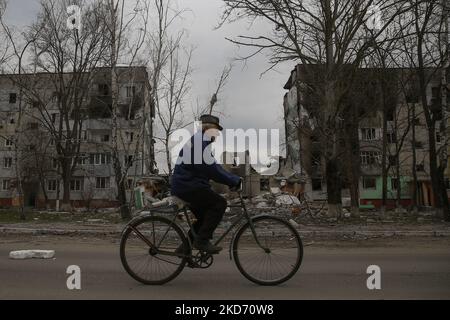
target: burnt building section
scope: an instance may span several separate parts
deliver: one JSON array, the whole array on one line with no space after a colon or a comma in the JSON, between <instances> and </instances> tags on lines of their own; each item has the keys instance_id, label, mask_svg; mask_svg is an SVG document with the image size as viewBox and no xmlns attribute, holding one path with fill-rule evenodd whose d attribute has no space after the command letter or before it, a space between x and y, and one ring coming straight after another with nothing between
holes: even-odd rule
<instances>
[{"instance_id":1,"label":"burnt building section","mask_svg":"<svg viewBox=\"0 0 450 320\"><path fill-rule=\"evenodd\" d=\"M342 204L349 207L351 196L358 199L359 208L379 208L382 204L383 190L386 190L386 207L409 206L416 191L418 206L433 206L435 202L431 184L429 150L429 132L418 92L418 82L413 69L392 69L362 68L354 70L350 68L344 74L352 75L352 85L345 86L345 78L336 88L339 99L336 133L338 141L337 147L340 155L339 174L342 191ZM304 184L303 188L314 200L320 200L326 197L326 175L323 143L324 129L321 125L324 112L321 104L320 81L321 67L314 65L298 65L292 72L284 88L287 92L284 97L284 110L286 137L286 160L280 172L281 177L297 177ZM440 127L442 116L440 101L440 73L433 68L426 71L430 79L427 88L427 98L436 122L435 138L437 151L445 146Z\"/></svg>"},{"instance_id":2,"label":"burnt building section","mask_svg":"<svg viewBox=\"0 0 450 320\"><path fill-rule=\"evenodd\" d=\"M113 165L113 154L118 154L128 187L128 196L130 196L137 180L155 171L153 128L155 112L151 97L151 89L145 67L117 67L119 89L117 123L117 149L113 143L113 128L111 82L111 68L95 68L87 78L89 82L77 88L61 88L61 82L69 86L73 78L83 75L42 73L17 75L13 74L0 75L0 157L2 164L0 168L0 206L14 206L19 204L22 196L25 205L39 208L53 207L62 200L64 187L62 177L64 173L61 157L68 158L71 177L68 186L70 190L70 202L75 207L112 207L117 205L117 190ZM73 90L71 95L64 95L67 90Z\"/></svg>"}]
</instances>

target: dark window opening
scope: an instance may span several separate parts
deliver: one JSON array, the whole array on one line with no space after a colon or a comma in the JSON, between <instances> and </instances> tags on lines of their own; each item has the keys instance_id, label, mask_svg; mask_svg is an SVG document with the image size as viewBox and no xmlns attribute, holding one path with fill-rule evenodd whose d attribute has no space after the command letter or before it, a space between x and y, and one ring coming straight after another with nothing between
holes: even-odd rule
<instances>
[{"instance_id":1,"label":"dark window opening","mask_svg":"<svg viewBox=\"0 0 450 320\"><path fill-rule=\"evenodd\" d=\"M371 177L364 177L363 180L363 188L366 189L376 189L376 179Z\"/></svg>"},{"instance_id":2,"label":"dark window opening","mask_svg":"<svg viewBox=\"0 0 450 320\"><path fill-rule=\"evenodd\" d=\"M386 117L387 121L394 121L394 117L395 109L390 109L386 111Z\"/></svg>"},{"instance_id":3,"label":"dark window opening","mask_svg":"<svg viewBox=\"0 0 450 320\"><path fill-rule=\"evenodd\" d=\"M11 104L15 104L17 101L17 94L15 93L10 93L9 96L9 103Z\"/></svg>"},{"instance_id":4,"label":"dark window opening","mask_svg":"<svg viewBox=\"0 0 450 320\"><path fill-rule=\"evenodd\" d=\"M98 87L98 92L100 95L107 96L110 94L109 91L109 86L106 84L99 84Z\"/></svg>"},{"instance_id":5,"label":"dark window opening","mask_svg":"<svg viewBox=\"0 0 450 320\"><path fill-rule=\"evenodd\" d=\"M314 178L316 179L312 179L312 190L315 191L321 191L322 189L322 179Z\"/></svg>"},{"instance_id":6,"label":"dark window opening","mask_svg":"<svg viewBox=\"0 0 450 320\"><path fill-rule=\"evenodd\" d=\"M397 162L397 156L392 156L391 154L388 158L389 164L391 166L396 166Z\"/></svg>"},{"instance_id":7,"label":"dark window opening","mask_svg":"<svg viewBox=\"0 0 450 320\"><path fill-rule=\"evenodd\" d=\"M136 92L136 87L134 86L127 86L126 89L126 96L127 98L134 97Z\"/></svg>"},{"instance_id":8,"label":"dark window opening","mask_svg":"<svg viewBox=\"0 0 450 320\"><path fill-rule=\"evenodd\" d=\"M398 188L398 183L399 183L397 178L392 178L391 181L391 189L393 190L397 190Z\"/></svg>"},{"instance_id":9,"label":"dark window opening","mask_svg":"<svg viewBox=\"0 0 450 320\"><path fill-rule=\"evenodd\" d=\"M396 143L396 136L395 132L388 132L387 135L387 143L391 144Z\"/></svg>"}]
</instances>

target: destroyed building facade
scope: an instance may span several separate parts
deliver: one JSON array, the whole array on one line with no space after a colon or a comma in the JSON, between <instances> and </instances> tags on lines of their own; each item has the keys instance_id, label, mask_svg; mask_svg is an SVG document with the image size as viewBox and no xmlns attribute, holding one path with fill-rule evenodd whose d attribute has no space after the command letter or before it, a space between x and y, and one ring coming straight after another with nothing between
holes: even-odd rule
<instances>
[{"instance_id":1,"label":"destroyed building facade","mask_svg":"<svg viewBox=\"0 0 450 320\"><path fill-rule=\"evenodd\" d=\"M386 150L387 184L387 207L394 207L398 201L404 207L411 203L414 182L413 175L414 170L417 178L417 202L419 206L434 206L435 200L432 190L429 166L428 131L422 106L417 91L417 81L414 77L414 69L391 69L361 68L356 71L356 87L347 96L348 111L340 120L350 133L342 137L340 146L342 150L342 197L344 206L349 203L350 185L353 174L358 180L359 204L360 208L377 208L381 206L382 200L383 113L383 108L386 108ZM296 174L303 177L305 184L305 191L310 193L315 200L323 200L326 195L325 167L320 140L321 129L317 124L320 108L311 92L315 80L313 75L321 71L317 66L298 65L292 72L284 88L287 92L283 100L286 141L286 162L280 173L285 176ZM439 109L440 73L431 69L427 71L431 79L427 88L429 104ZM435 134L437 150L445 146L440 130L440 120L437 120ZM388 80L388 90L381 91L380 78L381 72ZM388 95L389 99L382 100L383 95ZM445 177L449 178L448 169Z\"/></svg>"},{"instance_id":2,"label":"destroyed building facade","mask_svg":"<svg viewBox=\"0 0 450 320\"><path fill-rule=\"evenodd\" d=\"M72 83L71 80L80 75L68 73L62 74L44 73L22 74L0 74L0 206L17 206L22 198L25 206L38 207L55 207L57 200L61 200L63 195L62 172L60 157L70 157L71 168L70 191L70 203L76 207L108 207L117 205L117 190L112 155L117 153L120 160L129 195L138 178L153 172L155 168L154 155L153 122L155 112L151 97L151 89L145 67L128 67L117 67L119 87L117 125L117 135L113 134L111 81L111 68L97 68L88 76L87 91L77 88L61 88L61 83ZM81 98L81 107L75 107L78 93ZM73 99L65 102L69 111L61 107L63 99ZM117 136L117 147L114 149L113 136ZM63 112L73 112L67 117L62 116ZM66 152L68 145L74 145L70 152ZM73 90L69 96L60 93Z\"/></svg>"}]
</instances>

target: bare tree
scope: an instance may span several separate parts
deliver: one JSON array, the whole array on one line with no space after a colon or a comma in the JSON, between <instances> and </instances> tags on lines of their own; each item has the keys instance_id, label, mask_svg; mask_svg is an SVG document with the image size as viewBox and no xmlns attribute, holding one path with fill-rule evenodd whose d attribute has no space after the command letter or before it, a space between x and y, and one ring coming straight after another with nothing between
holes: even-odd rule
<instances>
[{"instance_id":1,"label":"bare tree","mask_svg":"<svg viewBox=\"0 0 450 320\"><path fill-rule=\"evenodd\" d=\"M162 82L159 87L159 96L156 103L157 116L160 122L164 134L159 139L163 142L168 168L168 173L170 176L173 172L170 145L170 138L175 130L185 127L189 122L182 116L185 108L185 99L190 89L190 78L192 70L191 63L193 48L187 50L180 48L170 51L169 59L166 73ZM186 58L186 64L183 66L180 55L182 52Z\"/></svg>"},{"instance_id":2,"label":"bare tree","mask_svg":"<svg viewBox=\"0 0 450 320\"><path fill-rule=\"evenodd\" d=\"M446 219L450 219L450 207L445 184L444 174L447 164L446 154L447 140L438 152L436 144L436 131L440 125L445 137L445 125L447 121L444 103L443 99L430 99L429 88L438 77L439 73L448 64L448 41L442 41L443 38L448 38L447 30L448 18L445 13L445 1L422 1L417 0L411 1L412 9L408 15L404 15L401 23L403 34L402 45L405 58L406 66L414 69L419 83L418 90L428 131L428 136L430 171L433 192L436 198L436 207L441 208ZM440 81L436 86L446 91Z\"/></svg>"},{"instance_id":3,"label":"bare tree","mask_svg":"<svg viewBox=\"0 0 450 320\"><path fill-rule=\"evenodd\" d=\"M266 49L272 52L270 61L273 67L284 61L298 61L306 67L302 70L307 73L316 73L316 85L312 88L322 112L318 122L323 129L321 139L325 157L329 214L334 216L341 213L341 186L338 144L342 118L343 98L351 88L354 71L359 67L364 57L372 51L373 42L380 39L397 14L409 7L406 3L404 7L397 5L393 11L394 1L368 1L362 0L340 1L325 0L315 1L285 0L224 0L226 6L223 21L235 21L241 19L269 22L272 27L272 33L252 36L242 35L229 40L238 45L256 48L255 52L245 58L248 58ZM371 7L375 4L386 13L383 23L375 32L369 32L366 23L370 15ZM307 68L308 65L317 65L319 68ZM346 87L339 86L341 82L346 82Z\"/></svg>"},{"instance_id":4,"label":"bare tree","mask_svg":"<svg viewBox=\"0 0 450 320\"><path fill-rule=\"evenodd\" d=\"M46 72L38 77L32 77L20 78L17 83L23 91L24 97L27 104L27 116L39 123L41 128L47 131L55 148L63 182L63 207L68 210L71 206L70 201L70 182L78 160L85 116L84 108L89 92L89 86L105 52L106 43L101 5L96 2L85 5L83 13L83 28L71 30L67 28L67 17L66 8L74 2L49 0L43 0L41 4L41 11L38 17L38 21L32 26L31 32L37 36L32 43L34 51L32 59L34 66L34 72ZM81 7L81 2L75 2Z\"/></svg>"},{"instance_id":5,"label":"bare tree","mask_svg":"<svg viewBox=\"0 0 450 320\"><path fill-rule=\"evenodd\" d=\"M183 39L186 35L186 30L180 30L173 32L172 27L186 11L173 8L173 1L154 0L154 5L156 13L156 25L153 32L150 32L148 41L149 55L150 57L149 66L151 74L152 98L155 105L156 114L161 133L156 139L160 141L163 145L165 157L167 163L169 176L172 172L172 166L170 144L170 137L175 130L185 127L189 122L184 114L185 104L185 100L190 90L190 78L192 71L192 62L193 48L186 48L183 44Z\"/></svg>"},{"instance_id":6,"label":"bare tree","mask_svg":"<svg viewBox=\"0 0 450 320\"><path fill-rule=\"evenodd\" d=\"M9 47L9 38L7 34L7 29L6 31L4 27L5 25L3 17L4 17L7 7L7 5L6 0L0 0L0 21L2 21L2 27L0 30L0 73L4 72L4 65L9 59L10 52Z\"/></svg>"},{"instance_id":7,"label":"bare tree","mask_svg":"<svg viewBox=\"0 0 450 320\"><path fill-rule=\"evenodd\" d=\"M5 44L4 53L0 59L2 72L4 69L3 64L9 60L14 67L9 71L12 73L17 72L18 76L11 76L10 79L12 82L17 84L21 77L20 77L25 70L25 65L24 61L28 49L36 40L38 35L42 30L42 26L33 30L28 33L24 32L17 34L8 26L3 18L6 8L6 1L2 1L0 4L0 34L4 39L3 43ZM23 174L21 148L22 130L23 132L22 123L25 111L24 96L24 89L19 84L19 100L17 112L18 116L17 123L15 127L15 134L13 139L14 149L14 165L16 176L16 188L18 192L20 216L23 220L25 219L24 204L24 195L22 182ZM10 139L10 137L5 138Z\"/></svg>"},{"instance_id":8,"label":"bare tree","mask_svg":"<svg viewBox=\"0 0 450 320\"><path fill-rule=\"evenodd\" d=\"M120 207L122 219L129 219L131 215L126 196L127 183L126 179L128 167L126 164L122 165L121 154L121 150L123 150L123 142L121 148L121 136L122 132L119 117L119 91L120 75L118 67L121 60L127 60L130 67L134 64L139 53L145 42L147 30L149 13L149 1L141 0L134 1L131 6L131 10L126 5L124 0L108 0L106 5L107 13L107 24L109 43L109 52L108 63L111 67L111 71L112 121L112 158L115 178L115 182L117 187L117 198L121 207Z\"/></svg>"},{"instance_id":9,"label":"bare tree","mask_svg":"<svg viewBox=\"0 0 450 320\"><path fill-rule=\"evenodd\" d=\"M214 108L217 104L219 100L220 95L227 83L233 68L233 64L225 65L220 75L217 80L217 84L215 90L211 96L209 104L203 107L197 105L197 109L194 113L194 117L197 119L203 114L211 114L214 112Z\"/></svg>"}]
</instances>

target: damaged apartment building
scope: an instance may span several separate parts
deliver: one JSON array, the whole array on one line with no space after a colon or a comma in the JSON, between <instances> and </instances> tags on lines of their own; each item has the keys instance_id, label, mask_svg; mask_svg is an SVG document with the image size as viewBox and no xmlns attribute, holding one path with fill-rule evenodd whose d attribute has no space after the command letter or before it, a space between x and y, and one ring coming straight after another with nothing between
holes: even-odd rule
<instances>
[{"instance_id":1,"label":"damaged apartment building","mask_svg":"<svg viewBox=\"0 0 450 320\"><path fill-rule=\"evenodd\" d=\"M72 171L66 184L72 206L97 208L117 206L117 187L113 162L113 154L120 160L123 177L127 190L127 196L131 195L137 179L153 172L155 167L154 157L153 121L155 112L150 93L151 89L146 67L117 67L118 83L117 118L113 119L112 112L111 67L97 68L90 73L76 74L68 73L60 74L46 73L24 74L4 74L0 76L0 207L18 206L22 198L25 206L44 208L53 207L62 200L65 192L62 178L64 174L63 159L68 159L68 170ZM67 88L61 88L61 83L65 84ZM112 140L117 136L117 144Z\"/></svg>"},{"instance_id":2,"label":"damaged apartment building","mask_svg":"<svg viewBox=\"0 0 450 320\"><path fill-rule=\"evenodd\" d=\"M420 102L414 70L406 69L392 69L360 68L355 71L356 83L344 99L340 120L343 128L339 148L341 156L340 171L343 206L349 205L352 179L358 187L359 208L376 208L382 206L382 189L383 128L386 127L385 150L385 164L387 180L387 206L392 207L399 204L405 206L410 205L414 188L414 181L416 181L417 201L418 206L433 206L435 200L433 195L429 168L429 148L428 131L422 106ZM322 143L320 139L321 130L316 121L320 114L320 107L311 89L316 85L316 76L321 73L315 65L306 66L298 65L292 72L284 88L289 91L284 95L284 110L286 142L286 162L280 173L286 177L293 176L301 177L305 184L304 189L316 200L323 200L326 195L326 185L325 168ZM427 70L431 80L427 88L428 102L433 107L440 108L440 73ZM442 147L444 142L441 136L440 125L441 114L436 124L435 140L437 150ZM385 79L385 87L380 86L381 79Z\"/></svg>"}]
</instances>

